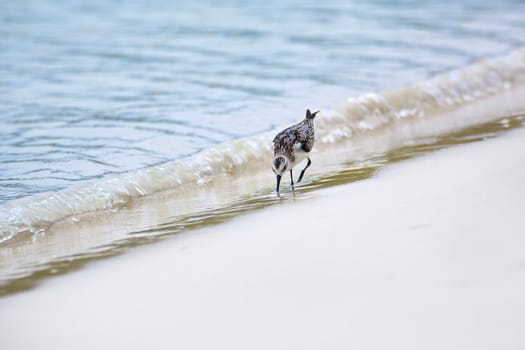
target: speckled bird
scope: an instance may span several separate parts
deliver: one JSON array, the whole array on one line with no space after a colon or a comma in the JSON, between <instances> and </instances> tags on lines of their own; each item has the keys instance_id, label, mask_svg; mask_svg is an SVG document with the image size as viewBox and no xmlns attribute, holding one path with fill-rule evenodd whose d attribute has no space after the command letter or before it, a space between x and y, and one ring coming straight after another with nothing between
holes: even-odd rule
<instances>
[{"instance_id":1,"label":"speckled bird","mask_svg":"<svg viewBox=\"0 0 525 350\"><path fill-rule=\"evenodd\" d=\"M274 157L272 165L272 171L276 174L277 182L276 191L279 192L281 178L283 173L289 170L291 179L292 189L294 184L292 168L306 158L308 163L302 170L299 177L298 182L302 180L305 170L311 165L311 161L307 154L312 150L314 143L314 118L319 111L312 113L307 108L305 119L299 123L285 129L276 135L273 141L274 151Z\"/></svg>"}]
</instances>

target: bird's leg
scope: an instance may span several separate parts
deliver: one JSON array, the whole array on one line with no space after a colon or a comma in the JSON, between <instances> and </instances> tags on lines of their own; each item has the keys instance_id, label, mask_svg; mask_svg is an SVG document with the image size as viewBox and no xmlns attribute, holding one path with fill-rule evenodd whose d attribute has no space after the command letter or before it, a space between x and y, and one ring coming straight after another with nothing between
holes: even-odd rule
<instances>
[{"instance_id":1,"label":"bird's leg","mask_svg":"<svg viewBox=\"0 0 525 350\"><path fill-rule=\"evenodd\" d=\"M311 165L311 161L310 158L307 158L307 160L308 160L306 165L304 169L302 169L302 170L299 177L298 182L301 182L302 179L306 169Z\"/></svg>"},{"instance_id":2,"label":"bird's leg","mask_svg":"<svg viewBox=\"0 0 525 350\"><path fill-rule=\"evenodd\" d=\"M280 182L281 180L281 175L276 175L277 184L276 188L276 192L279 193Z\"/></svg>"},{"instance_id":3,"label":"bird's leg","mask_svg":"<svg viewBox=\"0 0 525 350\"><path fill-rule=\"evenodd\" d=\"M292 189L294 186L293 177L292 170L291 168L290 171L291 183Z\"/></svg>"}]
</instances>

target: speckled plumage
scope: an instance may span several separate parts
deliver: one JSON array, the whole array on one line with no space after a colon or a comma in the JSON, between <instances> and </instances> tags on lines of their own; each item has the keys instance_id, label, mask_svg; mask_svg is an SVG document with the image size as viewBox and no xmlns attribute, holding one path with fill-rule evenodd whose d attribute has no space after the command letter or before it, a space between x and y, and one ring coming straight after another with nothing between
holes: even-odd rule
<instances>
[{"instance_id":1,"label":"speckled plumage","mask_svg":"<svg viewBox=\"0 0 525 350\"><path fill-rule=\"evenodd\" d=\"M295 163L297 146L299 146L301 150L307 153L310 152L313 147L314 141L314 129L313 118L306 118L299 123L285 129L276 135L273 141L274 147L274 156L285 155L291 162Z\"/></svg>"},{"instance_id":2,"label":"speckled plumage","mask_svg":"<svg viewBox=\"0 0 525 350\"><path fill-rule=\"evenodd\" d=\"M292 187L293 185L293 177L292 170L294 166L305 158L308 160L304 169L302 170L298 181L300 182L306 169L310 166L311 162L307 155L313 148L315 136L314 127L314 120L315 116L318 112L312 113L307 109L305 119L299 123L285 129L276 135L273 141L274 157L272 169L277 176L277 192L279 192L279 184L281 179L282 173L289 170L290 172Z\"/></svg>"}]
</instances>

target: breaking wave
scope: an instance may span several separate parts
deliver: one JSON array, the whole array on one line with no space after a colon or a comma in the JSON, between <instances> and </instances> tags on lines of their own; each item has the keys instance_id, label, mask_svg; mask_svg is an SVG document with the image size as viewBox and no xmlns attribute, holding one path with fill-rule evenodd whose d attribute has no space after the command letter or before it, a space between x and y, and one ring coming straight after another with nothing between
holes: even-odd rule
<instances>
[{"instance_id":1,"label":"breaking wave","mask_svg":"<svg viewBox=\"0 0 525 350\"><path fill-rule=\"evenodd\" d=\"M485 122L493 118L523 110L525 103L520 96L525 80L525 49L521 48L505 55L477 62L464 68L455 70L409 86L377 94L368 94L347 100L335 111L324 111L317 117L315 153L320 157L329 153L343 154L345 160L357 155L356 150L361 149L364 154L396 148L415 138L438 134ZM187 186L213 187L216 177L225 176L241 179L268 171L268 166L271 156L271 132L218 145L184 159L115 176L110 176L87 182L55 192L49 192L11 201L0 207L0 243L7 241L22 232L37 233L53 223L76 215L112 209L117 210L134 199L163 191L181 189ZM496 96L503 97L504 103L486 104L482 102ZM189 193L181 191L180 197Z\"/></svg>"}]
</instances>

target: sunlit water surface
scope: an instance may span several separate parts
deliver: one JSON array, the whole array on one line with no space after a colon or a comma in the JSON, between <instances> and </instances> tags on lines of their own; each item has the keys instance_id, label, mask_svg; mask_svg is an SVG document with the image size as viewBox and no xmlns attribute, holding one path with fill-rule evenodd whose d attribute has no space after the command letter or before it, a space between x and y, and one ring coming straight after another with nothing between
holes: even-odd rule
<instances>
[{"instance_id":1,"label":"sunlit water surface","mask_svg":"<svg viewBox=\"0 0 525 350\"><path fill-rule=\"evenodd\" d=\"M335 1L326 4L315 1L214 2L206 1L124 1L44 1L2 1L0 5L0 203L41 192L62 189L80 181L159 164L198 152L209 146L274 128L301 119L306 107L328 110L347 97L401 86L470 62L478 58L502 53L525 43L525 2L511 1L488 2L476 1L445 2L437 1L383 1L361 2Z\"/></svg>"}]
</instances>

